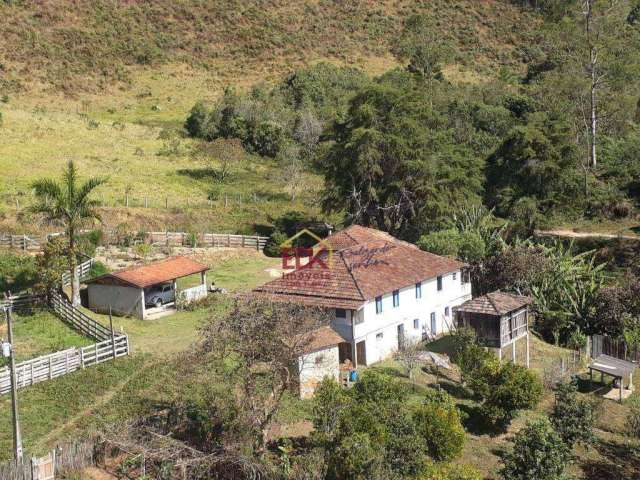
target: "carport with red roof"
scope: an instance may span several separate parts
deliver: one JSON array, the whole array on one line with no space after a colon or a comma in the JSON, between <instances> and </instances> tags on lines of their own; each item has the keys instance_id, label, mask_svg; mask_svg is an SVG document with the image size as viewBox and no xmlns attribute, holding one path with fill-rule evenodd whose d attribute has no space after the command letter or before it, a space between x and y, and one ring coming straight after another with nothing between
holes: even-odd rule
<instances>
[{"instance_id":1,"label":"carport with red roof","mask_svg":"<svg viewBox=\"0 0 640 480\"><path fill-rule=\"evenodd\" d=\"M186 257L178 256L140 266L133 267L103 275L87 282L88 286L88 305L91 310L102 313L111 313L122 316L131 316L145 319L154 314L175 308L175 299L180 298L186 301L192 301L207 295L206 274L210 267ZM200 273L201 284L179 292L177 288L177 279L192 275Z\"/></svg>"}]
</instances>

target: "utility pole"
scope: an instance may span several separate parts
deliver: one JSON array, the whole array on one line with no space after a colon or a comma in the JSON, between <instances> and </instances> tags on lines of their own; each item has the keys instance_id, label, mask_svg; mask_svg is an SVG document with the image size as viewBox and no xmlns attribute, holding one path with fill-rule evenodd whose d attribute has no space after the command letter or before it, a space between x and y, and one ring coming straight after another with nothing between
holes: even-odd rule
<instances>
[{"instance_id":1,"label":"utility pole","mask_svg":"<svg viewBox=\"0 0 640 480\"><path fill-rule=\"evenodd\" d=\"M9 355L10 365L11 388L12 406L13 432L14 448L14 456L17 463L21 463L23 459L23 451L20 431L18 411L17 382L15 367L15 355L14 351L12 326L11 305L10 303L5 309L5 316L8 328L8 341L10 348L10 357Z\"/></svg>"}]
</instances>

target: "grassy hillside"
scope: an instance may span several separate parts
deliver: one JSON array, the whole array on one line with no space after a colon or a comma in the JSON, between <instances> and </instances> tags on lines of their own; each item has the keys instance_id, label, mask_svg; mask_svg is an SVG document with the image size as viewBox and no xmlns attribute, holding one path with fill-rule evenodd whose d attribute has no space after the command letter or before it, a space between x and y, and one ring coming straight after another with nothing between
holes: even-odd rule
<instances>
[{"instance_id":1,"label":"grassy hillside","mask_svg":"<svg viewBox=\"0 0 640 480\"><path fill-rule=\"evenodd\" d=\"M387 55L390 41L396 36L404 17L413 13L423 12L432 13L442 28L442 35L458 43L460 61L489 69L499 64L518 62L518 55L514 49L533 22L515 6L503 1L415 1L400 0L343 2L334 0L310 0L299 2L280 0L217 1L203 2L194 0L145 2L75 1L73 9L63 0L50 0L45 2L26 1L4 2L0 8L0 35L4 40L0 48L0 57L5 73L2 83L5 88L19 88L33 78L69 92L99 88L115 80L132 81L126 66L183 62L213 71L225 70L236 78L251 72L286 69L293 65L319 58L334 58L348 61Z\"/></svg>"},{"instance_id":2,"label":"grassy hillside","mask_svg":"<svg viewBox=\"0 0 640 480\"><path fill-rule=\"evenodd\" d=\"M215 185L205 166L193 153L197 143L182 136L179 130L195 101L216 99L228 84L243 88L262 82L272 83L299 66L322 61L356 66L375 76L397 64L388 49L407 16L417 12L432 13L443 36L453 40L458 50L446 73L451 79L469 82L484 81L502 65L517 69L521 66L517 45L524 40L536 18L505 1L425 2L393 1L382 2L292 1L204 2L193 1L144 3L99 1L75 3L72 10L62 1L43 2L4 2L0 4L0 106L2 116L0 152L0 220L4 229L27 230L37 229L24 207L30 203L30 182L39 177L56 175L68 158L77 161L82 175L108 176L110 182L98 192L105 205L104 217L110 228L125 222L139 228L168 228L246 231L292 208L317 214L321 179L309 173L303 194L294 201L283 191L288 183L273 161L251 156L224 185ZM218 201L208 204L212 188ZM131 209L123 209L127 192Z\"/></svg>"}]
</instances>

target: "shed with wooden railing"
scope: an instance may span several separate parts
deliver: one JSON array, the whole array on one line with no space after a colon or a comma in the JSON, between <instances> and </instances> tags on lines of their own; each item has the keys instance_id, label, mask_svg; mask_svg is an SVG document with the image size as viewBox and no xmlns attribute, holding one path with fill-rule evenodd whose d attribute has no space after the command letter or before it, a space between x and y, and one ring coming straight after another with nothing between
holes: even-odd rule
<instances>
[{"instance_id":1,"label":"shed with wooden railing","mask_svg":"<svg viewBox=\"0 0 640 480\"><path fill-rule=\"evenodd\" d=\"M529 366L529 339L528 335L529 311L529 306L532 302L531 297L516 295L500 291L496 291L467 301L454 309L458 327L469 327L474 330L480 343L487 347L495 350L501 360L503 348L511 346L513 362L516 360L516 342L521 339L526 340L526 365Z\"/></svg>"}]
</instances>

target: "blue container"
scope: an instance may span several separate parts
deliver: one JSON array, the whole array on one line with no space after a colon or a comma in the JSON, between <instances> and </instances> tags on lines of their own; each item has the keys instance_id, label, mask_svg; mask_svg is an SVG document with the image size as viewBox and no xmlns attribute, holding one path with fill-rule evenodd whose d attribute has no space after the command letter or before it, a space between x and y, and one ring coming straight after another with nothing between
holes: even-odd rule
<instances>
[{"instance_id":1,"label":"blue container","mask_svg":"<svg viewBox=\"0 0 640 480\"><path fill-rule=\"evenodd\" d=\"M358 372L355 370L351 370L349 374L349 380L352 382L356 382L358 379Z\"/></svg>"}]
</instances>

